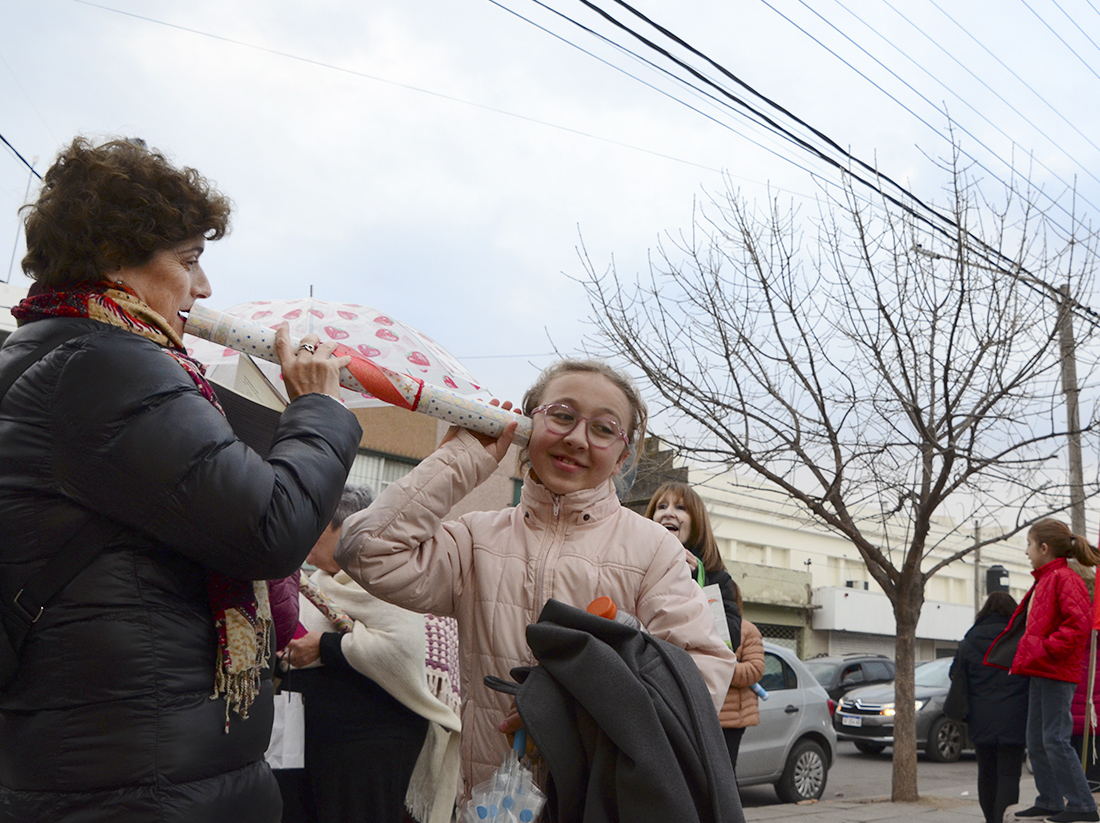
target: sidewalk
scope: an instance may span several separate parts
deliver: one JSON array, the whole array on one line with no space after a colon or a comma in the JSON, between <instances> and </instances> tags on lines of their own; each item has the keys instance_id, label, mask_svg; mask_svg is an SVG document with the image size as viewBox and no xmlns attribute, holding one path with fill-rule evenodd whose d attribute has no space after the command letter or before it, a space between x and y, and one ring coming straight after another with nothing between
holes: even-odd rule
<instances>
[{"instance_id":1,"label":"sidewalk","mask_svg":"<svg viewBox=\"0 0 1100 823\"><path fill-rule=\"evenodd\" d=\"M745 819L750 823L874 823L881 820L895 823L983 823L984 817L977 802L977 787L977 785L922 794L921 800L914 803L891 803L888 796L873 799L849 800L840 798L802 804L778 804L745 809ZM1021 778L1020 791L1021 806L1026 809L1034 802L1035 786L1031 775L1025 770ZM1010 807L1005 820L1012 820L1012 812L1016 807Z\"/></svg>"}]
</instances>

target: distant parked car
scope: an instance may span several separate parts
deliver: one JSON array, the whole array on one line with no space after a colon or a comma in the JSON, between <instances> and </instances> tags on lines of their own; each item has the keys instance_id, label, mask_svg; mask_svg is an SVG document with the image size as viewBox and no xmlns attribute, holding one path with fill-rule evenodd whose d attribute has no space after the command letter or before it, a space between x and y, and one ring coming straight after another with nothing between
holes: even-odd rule
<instances>
[{"instance_id":1,"label":"distant parked car","mask_svg":"<svg viewBox=\"0 0 1100 823\"><path fill-rule=\"evenodd\" d=\"M824 792L829 769L835 760L836 734L831 723L831 702L824 690L792 651L765 640L765 672L759 684L768 692L769 700L760 700L760 725L746 728L741 744L736 777L739 787L772 783L780 800L789 803L820 798Z\"/></svg>"},{"instance_id":2,"label":"distant parked car","mask_svg":"<svg viewBox=\"0 0 1100 823\"><path fill-rule=\"evenodd\" d=\"M916 708L916 743L932 761L951 762L958 760L964 748L972 748L965 724L947 717L943 712L943 704L950 685L949 671L953 658L943 658L916 665L914 676ZM893 743L895 705L893 684L856 688L840 699L833 720L838 739L854 741L857 749L865 754L877 754Z\"/></svg>"},{"instance_id":3,"label":"distant parked car","mask_svg":"<svg viewBox=\"0 0 1100 823\"><path fill-rule=\"evenodd\" d=\"M895 665L891 659L881 654L852 653L832 656L822 655L804 661L807 667L834 701L838 701L844 694L858 687L892 682L895 675Z\"/></svg>"}]
</instances>

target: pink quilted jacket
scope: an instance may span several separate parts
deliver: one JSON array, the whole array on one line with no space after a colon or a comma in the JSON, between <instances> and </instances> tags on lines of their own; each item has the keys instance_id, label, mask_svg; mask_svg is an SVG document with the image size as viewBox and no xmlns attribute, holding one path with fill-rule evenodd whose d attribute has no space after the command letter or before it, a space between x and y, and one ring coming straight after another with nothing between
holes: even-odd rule
<instances>
[{"instance_id":1,"label":"pink quilted jacket","mask_svg":"<svg viewBox=\"0 0 1100 823\"><path fill-rule=\"evenodd\" d=\"M513 699L484 686L483 677L493 675L508 679L512 667L535 664L524 634L550 597L582 609L598 596L610 596L622 610L635 614L653 635L683 648L695 659L718 709L725 697L736 659L718 635L706 599L690 575L681 544L662 527L621 506L610 481L602 487L557 497L528 477L519 507L492 512L473 512L451 522L440 522L451 507L490 475L497 466L477 440L464 430L402 479L388 487L370 508L346 519L336 557L341 566L372 594L409 609L457 617L460 637L462 700L462 761L467 790L490 776L508 749L507 738L497 730Z\"/></svg>"},{"instance_id":2,"label":"pink quilted jacket","mask_svg":"<svg viewBox=\"0 0 1100 823\"><path fill-rule=\"evenodd\" d=\"M1064 558L1056 558L1032 572L1035 582L1017 608L1004 634L1011 631L1014 623L1026 615L1026 628L1018 644L1010 671L1014 674L1040 677L1078 683L1087 654L1087 642L1092 621L1092 607L1085 583L1077 573L1069 568Z\"/></svg>"}]
</instances>

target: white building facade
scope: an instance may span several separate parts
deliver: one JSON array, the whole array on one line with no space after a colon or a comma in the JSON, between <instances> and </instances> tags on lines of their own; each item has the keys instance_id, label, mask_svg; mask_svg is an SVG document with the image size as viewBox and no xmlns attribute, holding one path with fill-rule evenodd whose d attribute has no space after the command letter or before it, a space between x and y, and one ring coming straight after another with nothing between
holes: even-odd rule
<instances>
[{"instance_id":1,"label":"white building facade","mask_svg":"<svg viewBox=\"0 0 1100 823\"><path fill-rule=\"evenodd\" d=\"M765 636L791 646L803 657L851 652L880 653L894 657L896 629L892 607L852 542L813 521L778 490L737 474L690 468L687 480L705 500L720 550L743 593L747 618L760 625ZM1025 554L1026 534L1022 533L947 565L927 581L924 604L917 631L917 661L953 654L987 594L987 577L1004 584L1018 601L1032 584L1031 568ZM962 528L947 518L938 521L928 542L936 546L922 564L924 570L959 550L974 545L974 527ZM877 536L884 553L893 552L893 564L900 568L908 541L900 525L894 534ZM987 538L994 524L981 524Z\"/></svg>"}]
</instances>

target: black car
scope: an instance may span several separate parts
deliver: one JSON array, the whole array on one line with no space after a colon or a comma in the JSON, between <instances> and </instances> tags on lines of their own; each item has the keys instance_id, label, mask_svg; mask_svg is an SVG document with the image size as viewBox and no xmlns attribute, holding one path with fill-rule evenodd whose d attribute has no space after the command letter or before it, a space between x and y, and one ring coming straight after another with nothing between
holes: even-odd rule
<instances>
[{"instance_id":1,"label":"black car","mask_svg":"<svg viewBox=\"0 0 1100 823\"><path fill-rule=\"evenodd\" d=\"M891 659L881 654L853 654L834 656L819 656L803 661L807 667L826 691L831 699L838 701L843 694L856 687L893 682L895 675L895 665Z\"/></svg>"}]
</instances>

